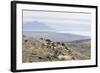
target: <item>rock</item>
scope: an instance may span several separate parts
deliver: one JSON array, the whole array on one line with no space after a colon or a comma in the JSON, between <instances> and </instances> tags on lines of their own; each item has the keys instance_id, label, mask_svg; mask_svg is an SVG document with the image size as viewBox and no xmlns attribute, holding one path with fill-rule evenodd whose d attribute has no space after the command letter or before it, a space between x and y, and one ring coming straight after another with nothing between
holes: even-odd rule
<instances>
[{"instance_id":1,"label":"rock","mask_svg":"<svg viewBox=\"0 0 100 73\"><path fill-rule=\"evenodd\" d=\"M63 60L61 59L66 60L72 60L72 56L65 55L63 56L64 55L60 55L59 54L58 59Z\"/></svg>"}]
</instances>

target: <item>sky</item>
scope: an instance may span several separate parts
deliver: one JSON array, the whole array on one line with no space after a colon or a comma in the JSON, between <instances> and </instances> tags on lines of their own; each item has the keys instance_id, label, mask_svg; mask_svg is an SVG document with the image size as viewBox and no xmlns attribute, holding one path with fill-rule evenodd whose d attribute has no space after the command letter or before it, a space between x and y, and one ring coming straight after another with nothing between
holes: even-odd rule
<instances>
[{"instance_id":1,"label":"sky","mask_svg":"<svg viewBox=\"0 0 100 73\"><path fill-rule=\"evenodd\" d=\"M63 33L68 33L80 35L86 36L90 36L91 34L91 14L87 13L89 14L83 13L65 12L61 12L45 11L33 11L23 10L23 31L46 31L50 32Z\"/></svg>"}]
</instances>

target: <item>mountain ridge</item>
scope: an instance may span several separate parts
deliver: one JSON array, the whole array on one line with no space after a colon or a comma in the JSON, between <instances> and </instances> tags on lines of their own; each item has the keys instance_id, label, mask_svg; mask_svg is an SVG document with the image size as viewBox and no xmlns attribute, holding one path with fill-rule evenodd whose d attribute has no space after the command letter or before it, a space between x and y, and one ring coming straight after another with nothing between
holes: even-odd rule
<instances>
[{"instance_id":1,"label":"mountain ridge","mask_svg":"<svg viewBox=\"0 0 100 73\"><path fill-rule=\"evenodd\" d=\"M23 34L29 36L29 37L33 37L40 38L40 37L50 39L54 41L61 42L61 41L64 42L69 42L79 40L90 39L90 37L78 35L74 34L67 33L63 33L49 32L35 31L23 31Z\"/></svg>"}]
</instances>

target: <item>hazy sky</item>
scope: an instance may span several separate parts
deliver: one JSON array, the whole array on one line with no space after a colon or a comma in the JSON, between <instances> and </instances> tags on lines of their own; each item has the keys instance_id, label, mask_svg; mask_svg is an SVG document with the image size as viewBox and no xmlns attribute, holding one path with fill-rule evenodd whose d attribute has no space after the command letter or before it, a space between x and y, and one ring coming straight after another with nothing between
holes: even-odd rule
<instances>
[{"instance_id":1,"label":"hazy sky","mask_svg":"<svg viewBox=\"0 0 100 73\"><path fill-rule=\"evenodd\" d=\"M78 34L79 35L90 36L91 34L91 14L76 13L60 12L52 12L36 11L23 11L23 31L47 31L51 32L64 33Z\"/></svg>"}]
</instances>

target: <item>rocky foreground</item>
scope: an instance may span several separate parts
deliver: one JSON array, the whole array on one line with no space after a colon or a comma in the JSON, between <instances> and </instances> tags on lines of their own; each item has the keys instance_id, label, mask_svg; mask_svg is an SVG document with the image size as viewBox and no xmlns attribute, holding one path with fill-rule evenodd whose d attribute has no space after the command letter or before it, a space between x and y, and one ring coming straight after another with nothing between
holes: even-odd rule
<instances>
[{"instance_id":1,"label":"rocky foreground","mask_svg":"<svg viewBox=\"0 0 100 73\"><path fill-rule=\"evenodd\" d=\"M28 37L24 35L23 36L23 41L22 46L23 44L22 55L22 60L24 63L33 62L38 62L53 61L59 61L74 60L85 60L90 59L90 41L89 44L86 40L85 43L84 41L85 45L83 44L79 45L81 44L75 45L78 43L74 42L76 43L69 43L55 42L49 39L40 38ZM78 49L77 50L80 50L79 48L81 48L82 50L82 46L83 47L85 46L86 49L84 50L87 52L83 52L77 51L76 50L77 47ZM89 46L86 46L87 45Z\"/></svg>"}]
</instances>

